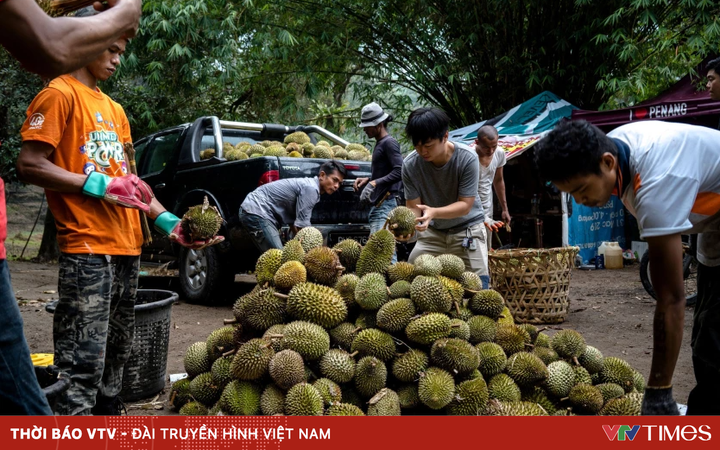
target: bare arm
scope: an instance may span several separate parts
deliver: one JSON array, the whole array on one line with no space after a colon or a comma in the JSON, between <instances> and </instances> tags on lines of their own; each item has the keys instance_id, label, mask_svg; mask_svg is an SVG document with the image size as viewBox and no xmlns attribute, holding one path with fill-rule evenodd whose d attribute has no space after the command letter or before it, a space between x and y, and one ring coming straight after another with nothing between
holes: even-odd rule
<instances>
[{"instance_id":1,"label":"bare arm","mask_svg":"<svg viewBox=\"0 0 720 450\"><path fill-rule=\"evenodd\" d=\"M681 237L678 233L674 235L648 238L650 263L651 280L657 296L657 303L654 316L653 327L653 352L650 375L647 386L661 387L670 386L672 382L672 377L682 341L684 322L685 295L682 264L683 254Z\"/></svg>"},{"instance_id":2,"label":"bare arm","mask_svg":"<svg viewBox=\"0 0 720 450\"><path fill-rule=\"evenodd\" d=\"M20 181L36 185L46 189L60 192L73 193L80 193L86 180L86 175L73 173L61 168L47 159L55 149L52 145L39 141L25 141L22 145L21 151L18 157L17 166L17 170Z\"/></svg>"},{"instance_id":3,"label":"bare arm","mask_svg":"<svg viewBox=\"0 0 720 450\"><path fill-rule=\"evenodd\" d=\"M73 71L90 63L116 40L124 35L131 37L136 33L141 11L141 0L109 0L110 9L95 16L79 18L58 17L53 18L44 13L34 0L7 0L0 3L0 44L6 47L13 56L18 59L27 70L49 77L53 77Z\"/></svg>"},{"instance_id":4,"label":"bare arm","mask_svg":"<svg viewBox=\"0 0 720 450\"><path fill-rule=\"evenodd\" d=\"M503 171L503 167L497 168L493 182L493 186L500 203L502 212L502 217L508 224L510 221L510 216L509 212L506 198L505 185Z\"/></svg>"}]
</instances>

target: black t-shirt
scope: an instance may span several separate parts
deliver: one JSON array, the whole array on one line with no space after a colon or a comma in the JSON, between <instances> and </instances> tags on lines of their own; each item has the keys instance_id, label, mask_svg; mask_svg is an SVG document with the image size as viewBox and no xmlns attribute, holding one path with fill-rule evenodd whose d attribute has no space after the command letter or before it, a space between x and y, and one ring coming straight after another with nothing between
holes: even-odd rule
<instances>
[{"instance_id":1,"label":"black t-shirt","mask_svg":"<svg viewBox=\"0 0 720 450\"><path fill-rule=\"evenodd\" d=\"M403 159L400 150L400 146L397 140L390 135L386 135L377 142L372 155L371 176L369 181L375 181L376 185L375 191L371 202L376 203L385 196L386 193L397 194L400 189L402 181L402 169Z\"/></svg>"}]
</instances>

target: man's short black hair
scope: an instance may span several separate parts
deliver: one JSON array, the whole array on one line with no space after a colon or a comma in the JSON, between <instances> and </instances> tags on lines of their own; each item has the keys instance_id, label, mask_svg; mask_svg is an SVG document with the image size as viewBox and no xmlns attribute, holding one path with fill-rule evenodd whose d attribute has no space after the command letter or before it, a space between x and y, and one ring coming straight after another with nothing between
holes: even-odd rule
<instances>
[{"instance_id":1,"label":"man's short black hair","mask_svg":"<svg viewBox=\"0 0 720 450\"><path fill-rule=\"evenodd\" d=\"M412 141L414 146L420 143L425 143L433 139L443 139L448 130L450 119L448 115L442 110L437 108L418 108L409 115L405 131L408 138Z\"/></svg>"},{"instance_id":2,"label":"man's short black hair","mask_svg":"<svg viewBox=\"0 0 720 450\"><path fill-rule=\"evenodd\" d=\"M576 121L564 121L559 124L545 137L540 140L534 147L535 161L541 178L550 181L566 181L577 176L600 174L600 167L602 155L607 152L617 156L617 150L614 143L597 127L583 120Z\"/></svg>"},{"instance_id":3,"label":"man's short black hair","mask_svg":"<svg viewBox=\"0 0 720 450\"><path fill-rule=\"evenodd\" d=\"M347 176L347 172L345 167L341 164L335 160L329 160L324 163L320 166L319 172L323 172L327 175L331 175L335 172L338 172L344 180Z\"/></svg>"},{"instance_id":4,"label":"man's short black hair","mask_svg":"<svg viewBox=\"0 0 720 450\"><path fill-rule=\"evenodd\" d=\"M498 138L498 132L496 128L492 125L483 125L478 129L477 134L477 138L479 139L481 138L494 139Z\"/></svg>"},{"instance_id":5,"label":"man's short black hair","mask_svg":"<svg viewBox=\"0 0 720 450\"><path fill-rule=\"evenodd\" d=\"M718 57L708 62L706 67L707 71L713 70L714 71L719 75L720 75L720 57Z\"/></svg>"}]
</instances>

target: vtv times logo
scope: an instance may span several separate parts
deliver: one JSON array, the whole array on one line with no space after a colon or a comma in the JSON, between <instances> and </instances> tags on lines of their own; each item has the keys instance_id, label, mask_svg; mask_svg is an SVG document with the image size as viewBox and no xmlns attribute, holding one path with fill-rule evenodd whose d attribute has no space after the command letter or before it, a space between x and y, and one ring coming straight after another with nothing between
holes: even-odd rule
<instances>
[{"instance_id":1,"label":"vtv times logo","mask_svg":"<svg viewBox=\"0 0 720 450\"><path fill-rule=\"evenodd\" d=\"M712 437L709 425L701 425L697 427L693 425L677 425L673 426L661 425L603 425L602 428L609 441L613 441L617 438L618 441L633 441L640 434L644 436L646 441L692 441L697 439L703 441L709 441ZM640 432L641 428L646 429L646 432Z\"/></svg>"}]
</instances>

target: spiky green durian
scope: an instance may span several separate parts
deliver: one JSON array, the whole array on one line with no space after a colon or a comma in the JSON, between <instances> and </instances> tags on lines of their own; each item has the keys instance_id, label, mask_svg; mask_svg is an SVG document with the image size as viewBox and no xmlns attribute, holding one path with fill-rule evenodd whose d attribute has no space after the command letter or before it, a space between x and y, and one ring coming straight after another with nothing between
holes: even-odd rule
<instances>
[{"instance_id":1,"label":"spiky green durian","mask_svg":"<svg viewBox=\"0 0 720 450\"><path fill-rule=\"evenodd\" d=\"M345 148L348 152L352 151L356 151L367 152L367 148L363 145L358 143L349 143Z\"/></svg>"},{"instance_id":2,"label":"spiky green durian","mask_svg":"<svg viewBox=\"0 0 720 450\"><path fill-rule=\"evenodd\" d=\"M234 348L234 326L225 326L211 332L206 341L207 350L210 361L212 362L221 357L222 354Z\"/></svg>"},{"instance_id":3,"label":"spiky green durian","mask_svg":"<svg viewBox=\"0 0 720 450\"><path fill-rule=\"evenodd\" d=\"M399 280L388 287L389 296L393 299L402 298L410 298L411 288L411 284L404 280Z\"/></svg>"},{"instance_id":4,"label":"spiky green durian","mask_svg":"<svg viewBox=\"0 0 720 450\"><path fill-rule=\"evenodd\" d=\"M434 410L442 409L451 402L455 394L455 385L454 380L451 374L444 370L436 367L430 367L421 374L418 386L418 394L422 403Z\"/></svg>"},{"instance_id":5,"label":"spiky green durian","mask_svg":"<svg viewBox=\"0 0 720 450\"><path fill-rule=\"evenodd\" d=\"M266 148L264 152L263 151L263 156L278 157L284 157L288 156L288 154L284 147L277 145L273 145L271 146Z\"/></svg>"},{"instance_id":6,"label":"spiky green durian","mask_svg":"<svg viewBox=\"0 0 720 450\"><path fill-rule=\"evenodd\" d=\"M371 328L360 331L352 343L351 352L358 352L363 356L373 356L383 361L387 361L393 358L396 352L395 343L391 335L385 332L375 328Z\"/></svg>"},{"instance_id":7,"label":"spiky green durian","mask_svg":"<svg viewBox=\"0 0 720 450\"><path fill-rule=\"evenodd\" d=\"M455 393L452 401L447 407L448 414L453 415L481 415L486 408L489 397L487 385L482 377L478 377L473 379L465 381L456 386Z\"/></svg>"},{"instance_id":8,"label":"spiky green durian","mask_svg":"<svg viewBox=\"0 0 720 450\"><path fill-rule=\"evenodd\" d=\"M321 232L317 228L313 227L305 227L300 230L293 239L300 242L306 254L312 249L323 245L323 237Z\"/></svg>"},{"instance_id":9,"label":"spiky green durian","mask_svg":"<svg viewBox=\"0 0 720 450\"><path fill-rule=\"evenodd\" d=\"M367 356L360 359L356 366L356 373L354 379L354 383L358 393L364 397L369 398L385 387L387 379L387 366L380 360L371 356Z\"/></svg>"},{"instance_id":10,"label":"spiky green durian","mask_svg":"<svg viewBox=\"0 0 720 450\"><path fill-rule=\"evenodd\" d=\"M536 356L531 353L523 352L519 352L509 356L506 366L506 373L521 387L530 387L543 382L548 378L548 370L544 363Z\"/></svg>"},{"instance_id":11,"label":"spiky green durian","mask_svg":"<svg viewBox=\"0 0 720 450\"><path fill-rule=\"evenodd\" d=\"M190 380L186 378L179 380L172 384L171 392L169 398L169 403L173 410L178 411L187 403L192 400L190 389Z\"/></svg>"},{"instance_id":12,"label":"spiky green durian","mask_svg":"<svg viewBox=\"0 0 720 450\"><path fill-rule=\"evenodd\" d=\"M576 376L572 366L564 361L561 360L550 363L547 367L548 371L548 377L545 383L545 388L547 392L556 397L561 398L567 397L572 388L576 383Z\"/></svg>"},{"instance_id":13,"label":"spiky green durian","mask_svg":"<svg viewBox=\"0 0 720 450\"><path fill-rule=\"evenodd\" d=\"M284 291L288 291L296 285L307 281L307 275L306 268L298 261L289 261L280 266L280 267L275 274L273 281L276 288Z\"/></svg>"},{"instance_id":14,"label":"spiky green durian","mask_svg":"<svg viewBox=\"0 0 720 450\"><path fill-rule=\"evenodd\" d=\"M371 235L367 243L362 249L357 264L357 275L361 277L369 273L374 272L384 275L391 263L393 255L395 254L395 239L391 232L383 229L376 232Z\"/></svg>"},{"instance_id":15,"label":"spiky green durian","mask_svg":"<svg viewBox=\"0 0 720 450\"><path fill-rule=\"evenodd\" d=\"M553 415L557 410L556 402L555 404L548 396L548 393L539 386L534 386L534 387L526 389L522 391L522 396L521 400L526 402L535 403L541 406L549 415Z\"/></svg>"},{"instance_id":16,"label":"spiky green durian","mask_svg":"<svg viewBox=\"0 0 720 450\"><path fill-rule=\"evenodd\" d=\"M414 279L414 267L412 264L402 261L396 263L389 266L387 270L388 277L391 283L395 283L399 281L403 281L410 282Z\"/></svg>"},{"instance_id":17,"label":"spiky green durian","mask_svg":"<svg viewBox=\"0 0 720 450\"><path fill-rule=\"evenodd\" d=\"M329 333L333 346L336 346L346 350L349 350L358 332L364 328L360 327L348 322L344 322L329 331Z\"/></svg>"},{"instance_id":18,"label":"spiky green durian","mask_svg":"<svg viewBox=\"0 0 720 450\"><path fill-rule=\"evenodd\" d=\"M230 368L232 363L233 357L231 356L223 356L225 357L218 358L213 364L211 368L211 372L213 379L214 384L220 387L220 391L232 380L232 376Z\"/></svg>"},{"instance_id":19,"label":"spiky green durian","mask_svg":"<svg viewBox=\"0 0 720 450\"><path fill-rule=\"evenodd\" d=\"M212 406L219 398L224 386L219 385L214 382L211 372L205 372L194 378L190 383L190 391L193 398L206 406Z\"/></svg>"},{"instance_id":20,"label":"spiky green durian","mask_svg":"<svg viewBox=\"0 0 720 450\"><path fill-rule=\"evenodd\" d=\"M365 416L362 410L358 407L352 404L346 403L335 403L329 407L326 412L326 416Z\"/></svg>"},{"instance_id":21,"label":"spiky green durian","mask_svg":"<svg viewBox=\"0 0 720 450\"><path fill-rule=\"evenodd\" d=\"M452 299L443 285L437 277L424 276L420 275L415 278L412 283L410 297L420 311L427 312L447 313L452 307Z\"/></svg>"},{"instance_id":22,"label":"spiky green durian","mask_svg":"<svg viewBox=\"0 0 720 450\"><path fill-rule=\"evenodd\" d=\"M266 330L262 337L270 341L272 347L275 352L278 352L282 350L282 335L284 331L285 324L278 324L270 327Z\"/></svg>"},{"instance_id":23,"label":"spiky green durian","mask_svg":"<svg viewBox=\"0 0 720 450\"><path fill-rule=\"evenodd\" d=\"M600 374L601 380L606 383L614 383L620 385L624 389L626 393L631 392L634 387L634 369L625 361L616 357L606 357L603 364L603 368Z\"/></svg>"},{"instance_id":24,"label":"spiky green durian","mask_svg":"<svg viewBox=\"0 0 720 450\"><path fill-rule=\"evenodd\" d=\"M592 384L592 377L584 367L580 366L573 366L573 369L576 375L576 384L582 383L587 384Z\"/></svg>"},{"instance_id":25,"label":"spiky green durian","mask_svg":"<svg viewBox=\"0 0 720 450\"><path fill-rule=\"evenodd\" d=\"M362 276L357 284L355 292L355 302L363 309L373 311L377 310L389 300L388 291L384 276L378 273L373 272Z\"/></svg>"},{"instance_id":26,"label":"spiky green durian","mask_svg":"<svg viewBox=\"0 0 720 450\"><path fill-rule=\"evenodd\" d=\"M609 400L605 405L598 413L598 415L611 416L639 416L641 412L641 409L643 394L639 393L631 393L622 397Z\"/></svg>"},{"instance_id":27,"label":"spiky green durian","mask_svg":"<svg viewBox=\"0 0 720 450\"><path fill-rule=\"evenodd\" d=\"M321 378L312 383L312 384L318 391L323 399L325 407L327 407L334 403L338 403L341 402L342 396L342 391L339 385L332 380L325 378Z\"/></svg>"},{"instance_id":28,"label":"spiky green durian","mask_svg":"<svg viewBox=\"0 0 720 450\"><path fill-rule=\"evenodd\" d=\"M359 313L357 318L355 322L355 326L360 329L377 328L376 317L376 311L363 311Z\"/></svg>"},{"instance_id":29,"label":"spiky green durian","mask_svg":"<svg viewBox=\"0 0 720 450\"><path fill-rule=\"evenodd\" d=\"M494 320L499 317L504 307L504 301L501 295L497 291L490 289L482 290L473 295L468 303L468 308L476 314L487 316Z\"/></svg>"},{"instance_id":30,"label":"spiky green durian","mask_svg":"<svg viewBox=\"0 0 720 450\"><path fill-rule=\"evenodd\" d=\"M270 359L268 369L270 376L281 389L288 389L298 383L305 381L305 369L304 362L300 354L290 349L286 349L277 353Z\"/></svg>"},{"instance_id":31,"label":"spiky green durian","mask_svg":"<svg viewBox=\"0 0 720 450\"><path fill-rule=\"evenodd\" d=\"M345 268L346 272L350 273L356 271L356 267L362 248L358 242L352 239L345 239L334 245L333 249L338 255L341 263Z\"/></svg>"},{"instance_id":32,"label":"spiky green durian","mask_svg":"<svg viewBox=\"0 0 720 450\"><path fill-rule=\"evenodd\" d=\"M492 342L495 338L498 328L498 324L490 318L485 316L472 316L467 322L470 329L470 343L477 344L483 342Z\"/></svg>"},{"instance_id":33,"label":"spiky green durian","mask_svg":"<svg viewBox=\"0 0 720 450\"><path fill-rule=\"evenodd\" d=\"M308 416L318 416L324 414L324 402L320 393L315 387L308 383L303 382L295 385L287 392L285 400L285 411L287 415Z\"/></svg>"},{"instance_id":34,"label":"spiky green durian","mask_svg":"<svg viewBox=\"0 0 720 450\"><path fill-rule=\"evenodd\" d=\"M466 307L461 305L457 306L457 305L452 308L448 314L451 318L458 319L468 322L474 314Z\"/></svg>"},{"instance_id":35,"label":"spiky green durian","mask_svg":"<svg viewBox=\"0 0 720 450\"><path fill-rule=\"evenodd\" d=\"M546 334L542 332L540 332L537 336L534 343L535 347L541 347L550 348L551 346L551 341L550 337Z\"/></svg>"},{"instance_id":36,"label":"spiky green durian","mask_svg":"<svg viewBox=\"0 0 720 450\"><path fill-rule=\"evenodd\" d=\"M348 152L345 150L341 148L342 149L335 150L334 153L334 158L340 160L344 160L348 159Z\"/></svg>"},{"instance_id":37,"label":"spiky green durian","mask_svg":"<svg viewBox=\"0 0 720 450\"><path fill-rule=\"evenodd\" d=\"M644 392L646 385L645 379L643 375L639 372L636 370L634 370L633 385L636 391L640 392Z\"/></svg>"},{"instance_id":38,"label":"spiky green durian","mask_svg":"<svg viewBox=\"0 0 720 450\"><path fill-rule=\"evenodd\" d=\"M461 284L455 280L441 275L437 277L437 278L445 289L449 296L453 305L457 308L463 304L463 300L464 290Z\"/></svg>"},{"instance_id":39,"label":"spiky green durian","mask_svg":"<svg viewBox=\"0 0 720 450\"><path fill-rule=\"evenodd\" d=\"M181 220L181 225L184 231L190 236L191 240L205 240L217 235L223 222L223 218L216 207L210 205L207 196L204 196L203 204L190 207Z\"/></svg>"},{"instance_id":40,"label":"spiky green durian","mask_svg":"<svg viewBox=\"0 0 720 450\"><path fill-rule=\"evenodd\" d=\"M405 329L417 312L413 301L407 298L400 298L391 301L383 305L378 311L376 318L377 326L382 329L391 332L397 332Z\"/></svg>"},{"instance_id":41,"label":"spiky green durian","mask_svg":"<svg viewBox=\"0 0 720 450\"><path fill-rule=\"evenodd\" d=\"M526 332L514 325L504 324L499 324L496 332L494 341L501 346L507 355L511 355L524 350L529 339L529 337Z\"/></svg>"},{"instance_id":42,"label":"spiky green durian","mask_svg":"<svg viewBox=\"0 0 720 450\"><path fill-rule=\"evenodd\" d=\"M322 285L307 282L296 284L292 289L287 298L287 312L298 319L314 323L326 328L331 328L336 326L343 322L347 317L347 306L336 290Z\"/></svg>"},{"instance_id":43,"label":"spiky green durian","mask_svg":"<svg viewBox=\"0 0 720 450\"><path fill-rule=\"evenodd\" d=\"M624 389L620 386L614 383L602 383L594 386L603 394L603 399L605 403L612 399L619 398L625 395Z\"/></svg>"},{"instance_id":44,"label":"spiky green durian","mask_svg":"<svg viewBox=\"0 0 720 450\"><path fill-rule=\"evenodd\" d=\"M269 340L257 338L247 342L240 347L234 357L230 367L231 373L234 379L243 380L254 380L258 379L267 373L269 362L275 353Z\"/></svg>"},{"instance_id":45,"label":"spiky green durian","mask_svg":"<svg viewBox=\"0 0 720 450\"><path fill-rule=\"evenodd\" d=\"M430 344L436 340L449 335L451 327L451 321L446 315L438 313L429 313L411 321L405 329L405 332L409 340L424 345Z\"/></svg>"},{"instance_id":46,"label":"spiky green durian","mask_svg":"<svg viewBox=\"0 0 720 450\"><path fill-rule=\"evenodd\" d=\"M494 411L493 415L502 416L547 416L548 414L541 406L536 403L521 401L514 402L499 402L499 408L492 410Z\"/></svg>"},{"instance_id":47,"label":"spiky green durian","mask_svg":"<svg viewBox=\"0 0 720 450\"><path fill-rule=\"evenodd\" d=\"M301 145L312 142L311 141L310 137L305 133L301 131L297 131L289 134L285 137L283 143L287 144L294 143Z\"/></svg>"},{"instance_id":48,"label":"spiky green durian","mask_svg":"<svg viewBox=\"0 0 720 450\"><path fill-rule=\"evenodd\" d=\"M208 411L207 407L201 403L197 401L191 401L182 406L179 410L179 414L185 416L202 416L207 415Z\"/></svg>"},{"instance_id":49,"label":"spiky green durian","mask_svg":"<svg viewBox=\"0 0 720 450\"><path fill-rule=\"evenodd\" d=\"M574 386L570 391L568 396L570 403L580 411L591 414L595 414L601 410L604 402L602 393L594 386L582 383Z\"/></svg>"},{"instance_id":50,"label":"spiky green durian","mask_svg":"<svg viewBox=\"0 0 720 450\"><path fill-rule=\"evenodd\" d=\"M304 263L307 270L307 274L309 279L321 284L328 286L335 286L340 276L345 268L341 265L337 253L328 247L319 246L314 248L307 252Z\"/></svg>"},{"instance_id":51,"label":"spiky green durian","mask_svg":"<svg viewBox=\"0 0 720 450\"><path fill-rule=\"evenodd\" d=\"M286 310L286 304L284 300L276 296L276 291L272 288L267 288L249 296L242 306L242 320L244 324L251 328L259 331L264 330L274 325L284 323L287 317Z\"/></svg>"},{"instance_id":52,"label":"spiky green durian","mask_svg":"<svg viewBox=\"0 0 720 450\"><path fill-rule=\"evenodd\" d=\"M408 383L417 381L419 378L421 373L429 367L429 359L427 354L421 350L411 349L409 351L396 357L393 361L392 366L392 373L394 377L400 381Z\"/></svg>"},{"instance_id":53,"label":"spiky green durian","mask_svg":"<svg viewBox=\"0 0 720 450\"><path fill-rule=\"evenodd\" d=\"M470 329L468 324L464 320L453 318L455 319L451 319L451 331L448 337L461 339L469 342L470 336Z\"/></svg>"},{"instance_id":54,"label":"spiky green durian","mask_svg":"<svg viewBox=\"0 0 720 450\"><path fill-rule=\"evenodd\" d=\"M535 346L532 353L539 357L546 365L548 365L560 359L555 351L549 348L545 347L541 347Z\"/></svg>"},{"instance_id":55,"label":"spiky green durian","mask_svg":"<svg viewBox=\"0 0 720 450\"><path fill-rule=\"evenodd\" d=\"M401 415L401 408L398 394L394 391L388 388L383 388L368 401L368 416L397 416Z\"/></svg>"},{"instance_id":56,"label":"spiky green durian","mask_svg":"<svg viewBox=\"0 0 720 450\"><path fill-rule=\"evenodd\" d=\"M414 268L414 276L421 276L434 277L439 276L442 270L442 266L435 256L428 254L422 254L416 258L413 262Z\"/></svg>"},{"instance_id":57,"label":"spiky green durian","mask_svg":"<svg viewBox=\"0 0 720 450\"><path fill-rule=\"evenodd\" d=\"M521 397L521 391L513 379L508 374L501 373L492 377L488 383L489 397L503 402L520 401Z\"/></svg>"},{"instance_id":58,"label":"spiky green durian","mask_svg":"<svg viewBox=\"0 0 720 450\"><path fill-rule=\"evenodd\" d=\"M269 249L258 258L256 265L255 272L258 284L262 286L268 283L272 283L276 272L282 264L282 251L279 249Z\"/></svg>"},{"instance_id":59,"label":"spiky green durian","mask_svg":"<svg viewBox=\"0 0 720 450\"><path fill-rule=\"evenodd\" d=\"M401 409L411 409L417 407L420 403L418 392L418 387L416 383L410 384L404 384L398 387L397 391L398 397L400 404Z\"/></svg>"},{"instance_id":60,"label":"spiky green durian","mask_svg":"<svg viewBox=\"0 0 720 450\"><path fill-rule=\"evenodd\" d=\"M404 206L397 206L387 215L387 228L397 237L406 237L414 234L416 222L415 223L416 215L412 210Z\"/></svg>"},{"instance_id":61,"label":"spiky green durian","mask_svg":"<svg viewBox=\"0 0 720 450\"><path fill-rule=\"evenodd\" d=\"M507 361L507 357L501 346L491 342L482 342L476 345L479 356L479 364L478 369L484 378L489 379L495 375L502 372L505 369Z\"/></svg>"},{"instance_id":62,"label":"spiky green durian","mask_svg":"<svg viewBox=\"0 0 720 450\"><path fill-rule=\"evenodd\" d=\"M335 286L335 290L338 292L345 302L348 310L357 304L355 300L355 291L360 278L353 274L347 274L341 276Z\"/></svg>"},{"instance_id":63,"label":"spiky green durian","mask_svg":"<svg viewBox=\"0 0 720 450\"><path fill-rule=\"evenodd\" d=\"M321 358L319 366L323 376L337 383L347 383L351 381L355 375L356 363L352 355L341 349L331 349Z\"/></svg>"},{"instance_id":64,"label":"spiky green durian","mask_svg":"<svg viewBox=\"0 0 720 450\"><path fill-rule=\"evenodd\" d=\"M260 411L260 403L262 390L260 386L252 382L235 380L229 383L224 389L220 399L220 403L222 410L230 415L257 415Z\"/></svg>"},{"instance_id":65,"label":"spiky green durian","mask_svg":"<svg viewBox=\"0 0 720 450\"><path fill-rule=\"evenodd\" d=\"M323 327L316 324L305 321L295 321L286 325L282 337L282 347L286 349L291 349L297 352L302 356L304 360L313 361L322 357L329 349L330 343L330 339L328 334Z\"/></svg>"},{"instance_id":66,"label":"spiky green durian","mask_svg":"<svg viewBox=\"0 0 720 450\"><path fill-rule=\"evenodd\" d=\"M451 373L463 375L471 372L479 367L479 354L476 348L468 342L460 339L448 338L442 338L435 341L432 346L430 355L432 364L448 371Z\"/></svg>"},{"instance_id":67,"label":"spiky green durian","mask_svg":"<svg viewBox=\"0 0 720 450\"><path fill-rule=\"evenodd\" d=\"M282 251L281 262L282 264L286 263L290 261L297 261L304 264L305 255L305 251L302 246L302 243L298 240L292 239L287 242L284 246Z\"/></svg>"},{"instance_id":68,"label":"spiky green durian","mask_svg":"<svg viewBox=\"0 0 720 450\"><path fill-rule=\"evenodd\" d=\"M499 317L497 319L498 324L501 324L512 325L515 323L511 312L507 306L505 306Z\"/></svg>"},{"instance_id":69,"label":"spiky green durian","mask_svg":"<svg viewBox=\"0 0 720 450\"><path fill-rule=\"evenodd\" d=\"M207 349L207 345L205 341L193 343L187 350L184 359L184 368L190 379L191 379L200 374L209 371L211 367L211 361Z\"/></svg>"},{"instance_id":70,"label":"spiky green durian","mask_svg":"<svg viewBox=\"0 0 720 450\"><path fill-rule=\"evenodd\" d=\"M303 156L308 157L310 157L314 151L315 145L310 142L301 145Z\"/></svg>"},{"instance_id":71,"label":"spiky green durian","mask_svg":"<svg viewBox=\"0 0 720 450\"><path fill-rule=\"evenodd\" d=\"M270 383L261 394L260 403L260 409L263 415L285 415L285 392L275 385Z\"/></svg>"},{"instance_id":72,"label":"spiky green durian","mask_svg":"<svg viewBox=\"0 0 720 450\"><path fill-rule=\"evenodd\" d=\"M334 155L332 149L322 146L316 146L311 157L312 158L323 159L333 159Z\"/></svg>"},{"instance_id":73,"label":"spiky green durian","mask_svg":"<svg viewBox=\"0 0 720 450\"><path fill-rule=\"evenodd\" d=\"M441 263L442 268L441 275L458 281L462 284L462 280L465 269L465 264L461 258L452 254L443 254L436 257L437 261ZM465 288L464 284L462 288Z\"/></svg>"},{"instance_id":74,"label":"spiky green durian","mask_svg":"<svg viewBox=\"0 0 720 450\"><path fill-rule=\"evenodd\" d=\"M586 344L584 339L581 334L574 330L567 329L558 331L551 339L551 347L561 358L570 359L577 358L585 352L586 348Z\"/></svg>"},{"instance_id":75,"label":"spiky green durian","mask_svg":"<svg viewBox=\"0 0 720 450\"><path fill-rule=\"evenodd\" d=\"M481 290L483 286L482 280L480 278L475 272L466 271L461 274L459 281L465 290L465 297L469 298L477 292Z\"/></svg>"}]
</instances>

